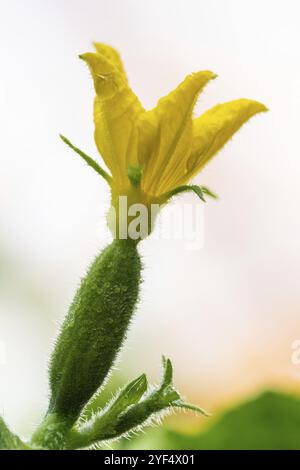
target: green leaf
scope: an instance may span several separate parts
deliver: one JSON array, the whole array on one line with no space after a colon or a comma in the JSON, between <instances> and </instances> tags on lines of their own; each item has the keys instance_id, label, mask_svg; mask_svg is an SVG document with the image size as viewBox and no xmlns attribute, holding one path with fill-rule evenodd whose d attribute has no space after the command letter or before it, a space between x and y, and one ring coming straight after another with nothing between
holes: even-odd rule
<instances>
[{"instance_id":1,"label":"green leaf","mask_svg":"<svg viewBox=\"0 0 300 470\"><path fill-rule=\"evenodd\" d=\"M73 145L66 137L61 134L60 133L60 137L65 144L67 145L74 151L83 158L86 163L105 179L110 186L112 182L112 179L110 175L97 163L90 157L78 148Z\"/></svg>"}]
</instances>

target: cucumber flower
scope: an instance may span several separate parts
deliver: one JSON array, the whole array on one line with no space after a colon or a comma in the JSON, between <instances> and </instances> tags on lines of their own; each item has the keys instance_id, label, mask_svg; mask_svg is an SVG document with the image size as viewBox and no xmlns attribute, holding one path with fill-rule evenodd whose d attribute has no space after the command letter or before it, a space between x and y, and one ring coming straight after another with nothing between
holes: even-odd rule
<instances>
[{"instance_id":1,"label":"cucumber flower","mask_svg":"<svg viewBox=\"0 0 300 470\"><path fill-rule=\"evenodd\" d=\"M177 88L159 100L155 108L146 111L129 85L119 53L112 47L95 42L96 52L88 52L79 56L89 67L93 79L96 95L94 101L95 144L111 174L109 175L92 160L92 165L110 184L112 196L112 207L118 211L120 196L126 196L129 207L133 204L142 204L148 208L153 204L163 205L173 196L181 192L191 190L204 200L203 194L215 196L208 188L188 184L203 168L243 124L256 114L268 110L265 106L257 101L243 98L220 104L205 112L199 117L193 118L193 111L199 95L209 81L217 77L212 71L202 71L190 74L181 82ZM79 153L84 153L73 147L67 139L62 138Z\"/></svg>"},{"instance_id":2,"label":"cucumber flower","mask_svg":"<svg viewBox=\"0 0 300 470\"><path fill-rule=\"evenodd\" d=\"M102 390L123 345L139 298L142 278L142 265L137 242L149 234L153 227L153 206L161 207L172 197L181 192L191 190L204 200L204 195L215 196L207 187L188 184L246 121L259 112L266 111L266 107L257 101L241 99L218 105L197 118L193 118L193 110L200 92L215 76L211 71L198 72L190 75L172 92L160 100L154 110L146 111L130 88L118 53L111 47L95 43L96 52L80 55L90 68L96 92L94 105L95 143L110 173L61 135L63 140L109 183L112 197L112 211L116 216L112 224L109 215L108 220L115 239L97 255L83 278L61 326L49 364L49 402L47 412L28 443L24 443L19 437L12 433L0 416L0 449L54 450L85 449L127 436L166 414L177 409L191 410L207 416L203 409L186 402L173 385L173 368L170 359L163 356L163 372L160 384L155 387L149 385L145 373L123 387L103 407ZM137 227L133 206L140 206L137 210L142 216L138 222L146 219L148 230L130 231L130 226ZM125 198L128 211L122 206ZM124 225L128 232L123 233Z\"/></svg>"}]
</instances>

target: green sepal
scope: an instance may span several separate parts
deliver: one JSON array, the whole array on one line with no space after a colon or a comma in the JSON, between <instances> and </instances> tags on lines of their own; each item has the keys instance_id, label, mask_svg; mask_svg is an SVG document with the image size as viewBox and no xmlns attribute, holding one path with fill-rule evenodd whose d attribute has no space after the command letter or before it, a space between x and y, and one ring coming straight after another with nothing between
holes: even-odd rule
<instances>
[{"instance_id":1,"label":"green sepal","mask_svg":"<svg viewBox=\"0 0 300 470\"><path fill-rule=\"evenodd\" d=\"M105 179L110 186L111 186L112 181L112 177L96 162L90 157L81 150L73 145L66 137L61 134L59 135L63 142L67 145L74 151L83 158L84 161L99 174Z\"/></svg>"},{"instance_id":2,"label":"green sepal","mask_svg":"<svg viewBox=\"0 0 300 470\"><path fill-rule=\"evenodd\" d=\"M201 189L203 194L204 194L214 199L218 199L219 198L218 195L208 188L209 187L204 186L200 186Z\"/></svg>"},{"instance_id":3,"label":"green sepal","mask_svg":"<svg viewBox=\"0 0 300 470\"><path fill-rule=\"evenodd\" d=\"M162 200L168 200L174 196L175 196L182 193L191 191L195 193L201 200L202 202L206 202L204 195L208 196L214 199L218 199L218 196L206 186L194 185L183 185L175 188L171 191L161 196Z\"/></svg>"},{"instance_id":4,"label":"green sepal","mask_svg":"<svg viewBox=\"0 0 300 470\"><path fill-rule=\"evenodd\" d=\"M193 411L199 414L201 414L207 417L209 417L212 415L205 410L204 409L192 404L186 403L180 400L177 400L179 401L173 403L173 407L174 405L177 409L178 408L184 409L189 411Z\"/></svg>"},{"instance_id":5,"label":"green sepal","mask_svg":"<svg viewBox=\"0 0 300 470\"><path fill-rule=\"evenodd\" d=\"M173 190L162 196L164 198L169 199L176 195L186 192L192 191L193 192L204 202L206 202L202 191L201 187L197 185L182 185L184 186L179 186L173 189Z\"/></svg>"}]
</instances>

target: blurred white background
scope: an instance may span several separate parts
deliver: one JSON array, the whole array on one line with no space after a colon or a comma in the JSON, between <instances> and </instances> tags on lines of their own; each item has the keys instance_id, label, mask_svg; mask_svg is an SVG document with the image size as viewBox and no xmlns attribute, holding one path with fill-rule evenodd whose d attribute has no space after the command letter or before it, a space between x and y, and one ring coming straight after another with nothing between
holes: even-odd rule
<instances>
[{"instance_id":1,"label":"blurred white background","mask_svg":"<svg viewBox=\"0 0 300 470\"><path fill-rule=\"evenodd\" d=\"M161 352L173 358L177 385L190 400L212 410L235 398L265 386L276 385L299 388L300 367L291 363L291 343L300 336L300 224L299 211L300 193L299 118L300 96L300 3L296 0L139 0L0 0L1 85L0 90L0 353L0 411L15 430L28 433L45 410L48 394L46 363L58 325L88 264L110 236L102 230L109 193L104 182L58 139L60 131L81 148L96 157L93 135L92 111L93 87L87 70L77 55L91 49L92 40L109 43L120 50L132 86L146 107L152 107L160 96L168 92L192 71L211 69L220 77L206 88L197 108L198 113L219 102L242 97L260 100L270 108L270 112L251 120L196 180L209 186L220 195L220 201L207 203L205 210L205 245L200 251L187 251L181 242L146 241L141 248L145 264L142 298L120 365L132 377L143 370L157 380ZM193 196L184 196L178 203L187 200L198 202Z\"/></svg>"}]
</instances>

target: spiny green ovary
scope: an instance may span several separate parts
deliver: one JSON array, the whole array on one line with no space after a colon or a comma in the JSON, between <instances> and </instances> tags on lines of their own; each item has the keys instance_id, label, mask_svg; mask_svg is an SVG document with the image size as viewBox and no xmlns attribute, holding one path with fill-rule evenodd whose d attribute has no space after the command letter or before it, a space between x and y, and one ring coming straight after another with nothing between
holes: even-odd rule
<instances>
[{"instance_id":1,"label":"spiny green ovary","mask_svg":"<svg viewBox=\"0 0 300 470\"><path fill-rule=\"evenodd\" d=\"M129 240L116 240L96 258L86 277L82 282L64 323L53 354L50 366L50 372L51 398L49 411L76 419L83 407L104 381L123 342L138 297L141 265L139 256L135 244Z\"/></svg>"}]
</instances>

